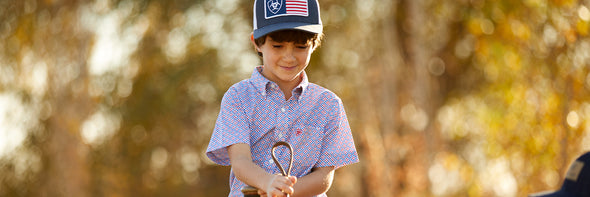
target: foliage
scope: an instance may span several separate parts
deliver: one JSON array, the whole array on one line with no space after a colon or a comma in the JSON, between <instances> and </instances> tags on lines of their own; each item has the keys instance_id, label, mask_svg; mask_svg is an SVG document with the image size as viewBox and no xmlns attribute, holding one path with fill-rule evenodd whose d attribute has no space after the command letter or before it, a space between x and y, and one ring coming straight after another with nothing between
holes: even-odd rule
<instances>
[{"instance_id":1,"label":"foliage","mask_svg":"<svg viewBox=\"0 0 590 197\"><path fill-rule=\"evenodd\" d=\"M570 162L583 152L590 150L590 94L590 38L590 4L586 1L564 0L487 1L479 0L403 0L399 1L353 0L322 0L321 4L326 40L314 54L307 72L311 81L333 90L343 99L362 163L339 169L329 196L523 196L534 192L557 189ZM204 152L209 140L223 94L231 85L249 76L254 66L260 63L248 39L251 29L252 1L224 0L173 1L155 0L100 0L92 1L44 0L0 1L0 119L0 196L227 196L229 167L217 166L207 159Z\"/></svg>"}]
</instances>

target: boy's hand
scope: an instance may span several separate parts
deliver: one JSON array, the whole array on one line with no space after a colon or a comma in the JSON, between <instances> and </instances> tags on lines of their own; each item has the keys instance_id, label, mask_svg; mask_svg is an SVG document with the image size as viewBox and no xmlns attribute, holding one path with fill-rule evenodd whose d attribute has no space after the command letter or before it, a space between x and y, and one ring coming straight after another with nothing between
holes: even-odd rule
<instances>
[{"instance_id":1,"label":"boy's hand","mask_svg":"<svg viewBox=\"0 0 590 197\"><path fill-rule=\"evenodd\" d=\"M280 197L287 196L284 194L293 194L294 190L293 189L293 185L297 182L297 178L295 176L291 176L287 177L279 175L273 175L273 178L272 178L264 189L259 189L258 192L260 196L276 197Z\"/></svg>"}]
</instances>

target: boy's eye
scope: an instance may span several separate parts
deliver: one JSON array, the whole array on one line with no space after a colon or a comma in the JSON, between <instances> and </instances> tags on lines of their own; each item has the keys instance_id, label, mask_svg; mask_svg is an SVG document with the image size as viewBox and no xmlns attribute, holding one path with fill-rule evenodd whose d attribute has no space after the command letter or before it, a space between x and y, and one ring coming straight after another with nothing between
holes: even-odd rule
<instances>
[{"instance_id":1,"label":"boy's eye","mask_svg":"<svg viewBox=\"0 0 590 197\"><path fill-rule=\"evenodd\" d=\"M297 46L297 48L302 49L306 49L310 46L304 45L299 45L301 46Z\"/></svg>"},{"instance_id":2,"label":"boy's eye","mask_svg":"<svg viewBox=\"0 0 590 197\"><path fill-rule=\"evenodd\" d=\"M283 46L281 45L272 45L274 49L275 48L281 48Z\"/></svg>"}]
</instances>

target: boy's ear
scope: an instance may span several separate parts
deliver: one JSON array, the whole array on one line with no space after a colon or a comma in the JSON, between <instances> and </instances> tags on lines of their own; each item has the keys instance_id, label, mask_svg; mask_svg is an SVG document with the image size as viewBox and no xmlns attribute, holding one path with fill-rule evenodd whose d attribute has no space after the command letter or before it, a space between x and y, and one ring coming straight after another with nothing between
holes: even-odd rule
<instances>
[{"instance_id":1,"label":"boy's ear","mask_svg":"<svg viewBox=\"0 0 590 197\"><path fill-rule=\"evenodd\" d=\"M260 52L259 46L257 45L253 36L253 32L250 37L250 40L251 42L254 46L258 53L259 52Z\"/></svg>"}]
</instances>

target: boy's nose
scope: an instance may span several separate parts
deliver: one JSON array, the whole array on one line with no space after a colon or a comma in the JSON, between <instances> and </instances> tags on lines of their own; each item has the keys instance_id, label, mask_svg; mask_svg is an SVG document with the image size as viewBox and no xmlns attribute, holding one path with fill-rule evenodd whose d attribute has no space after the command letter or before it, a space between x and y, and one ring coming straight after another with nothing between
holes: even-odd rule
<instances>
[{"instance_id":1,"label":"boy's nose","mask_svg":"<svg viewBox=\"0 0 590 197\"><path fill-rule=\"evenodd\" d=\"M295 61L295 59L294 50L292 48L288 48L283 55L283 60L286 61Z\"/></svg>"}]
</instances>

